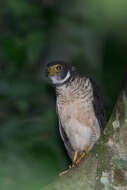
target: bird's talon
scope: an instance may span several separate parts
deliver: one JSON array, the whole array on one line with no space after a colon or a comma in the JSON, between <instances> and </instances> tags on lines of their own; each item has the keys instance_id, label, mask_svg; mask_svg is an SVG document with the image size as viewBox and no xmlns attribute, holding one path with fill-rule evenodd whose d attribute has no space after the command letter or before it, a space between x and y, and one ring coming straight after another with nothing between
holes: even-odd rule
<instances>
[{"instance_id":1,"label":"bird's talon","mask_svg":"<svg viewBox=\"0 0 127 190\"><path fill-rule=\"evenodd\" d=\"M76 162L74 163L70 165L69 164L69 169L59 173L59 176L61 176L67 173L69 170L70 169L74 168L76 166Z\"/></svg>"},{"instance_id":2,"label":"bird's talon","mask_svg":"<svg viewBox=\"0 0 127 190\"><path fill-rule=\"evenodd\" d=\"M69 169L74 168L75 167L75 163L71 164L73 165L69 165Z\"/></svg>"},{"instance_id":3,"label":"bird's talon","mask_svg":"<svg viewBox=\"0 0 127 190\"><path fill-rule=\"evenodd\" d=\"M67 173L69 171L67 170L61 172L60 171L59 176L61 176Z\"/></svg>"}]
</instances>

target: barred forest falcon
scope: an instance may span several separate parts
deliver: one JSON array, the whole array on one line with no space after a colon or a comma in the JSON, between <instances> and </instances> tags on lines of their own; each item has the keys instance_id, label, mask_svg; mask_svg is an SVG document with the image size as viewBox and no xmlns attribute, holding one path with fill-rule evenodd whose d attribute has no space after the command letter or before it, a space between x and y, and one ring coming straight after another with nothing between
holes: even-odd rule
<instances>
[{"instance_id":1,"label":"barred forest falcon","mask_svg":"<svg viewBox=\"0 0 127 190\"><path fill-rule=\"evenodd\" d=\"M79 163L82 158L91 150L93 146L99 138L106 124L106 120L103 103L103 99L100 93L100 90L94 81L78 72L76 68L67 63L63 61L52 61L46 65L46 74L56 88L56 106L59 122L59 128L61 137L67 150L69 156L73 163L73 165Z\"/></svg>"}]
</instances>

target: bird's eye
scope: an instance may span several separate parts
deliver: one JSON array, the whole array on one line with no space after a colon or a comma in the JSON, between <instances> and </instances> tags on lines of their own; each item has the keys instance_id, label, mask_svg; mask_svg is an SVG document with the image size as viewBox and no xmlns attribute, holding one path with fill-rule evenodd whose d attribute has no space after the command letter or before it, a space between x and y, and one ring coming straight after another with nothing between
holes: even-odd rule
<instances>
[{"instance_id":1,"label":"bird's eye","mask_svg":"<svg viewBox=\"0 0 127 190\"><path fill-rule=\"evenodd\" d=\"M62 70L62 66L60 65L59 64L56 68L58 72L59 71Z\"/></svg>"}]
</instances>

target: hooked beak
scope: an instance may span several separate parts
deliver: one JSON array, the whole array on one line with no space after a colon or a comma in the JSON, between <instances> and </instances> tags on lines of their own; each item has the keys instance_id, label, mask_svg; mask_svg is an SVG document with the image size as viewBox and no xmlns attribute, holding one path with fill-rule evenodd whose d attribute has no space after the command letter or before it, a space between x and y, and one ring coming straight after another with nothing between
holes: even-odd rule
<instances>
[{"instance_id":1,"label":"hooked beak","mask_svg":"<svg viewBox=\"0 0 127 190\"><path fill-rule=\"evenodd\" d=\"M57 72L55 68L55 66L51 66L53 67L49 67L48 70L48 76L55 76Z\"/></svg>"}]
</instances>

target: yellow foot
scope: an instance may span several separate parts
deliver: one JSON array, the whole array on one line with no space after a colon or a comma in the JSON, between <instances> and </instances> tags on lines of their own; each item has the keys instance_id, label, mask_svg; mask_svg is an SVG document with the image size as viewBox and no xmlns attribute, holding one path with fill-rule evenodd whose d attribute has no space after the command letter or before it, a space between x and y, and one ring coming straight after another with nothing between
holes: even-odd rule
<instances>
[{"instance_id":1,"label":"yellow foot","mask_svg":"<svg viewBox=\"0 0 127 190\"><path fill-rule=\"evenodd\" d=\"M64 171L59 173L59 176L61 176L67 173L68 173L69 170L70 169L75 167L77 163L78 164L80 162L83 157L85 157L86 153L88 150L90 145L88 144L85 148L81 155L80 156L78 160L77 161L78 151L75 151L73 160L73 164L71 165L69 165L69 169L67 170Z\"/></svg>"},{"instance_id":2,"label":"yellow foot","mask_svg":"<svg viewBox=\"0 0 127 190\"><path fill-rule=\"evenodd\" d=\"M78 152L76 150L75 152L72 165L69 165L69 169L59 173L59 176L61 176L67 173L69 170L70 169L75 167L75 165L77 158Z\"/></svg>"},{"instance_id":3,"label":"yellow foot","mask_svg":"<svg viewBox=\"0 0 127 190\"><path fill-rule=\"evenodd\" d=\"M70 169L74 168L76 165L74 162L73 164L69 165L69 169L67 170L64 171L59 173L59 176L61 176L67 173L68 173L69 170Z\"/></svg>"},{"instance_id":4,"label":"yellow foot","mask_svg":"<svg viewBox=\"0 0 127 190\"><path fill-rule=\"evenodd\" d=\"M65 174L69 171L69 170L69 169L62 172L59 173L59 176L61 176Z\"/></svg>"},{"instance_id":5,"label":"yellow foot","mask_svg":"<svg viewBox=\"0 0 127 190\"><path fill-rule=\"evenodd\" d=\"M70 165L69 164L69 169L70 169L75 167L75 163L74 163Z\"/></svg>"},{"instance_id":6,"label":"yellow foot","mask_svg":"<svg viewBox=\"0 0 127 190\"><path fill-rule=\"evenodd\" d=\"M90 144L87 144L84 150L81 154L79 158L78 157L78 161L77 159L75 163L78 164L79 164L79 163L82 159L83 158L85 157L88 150L90 146Z\"/></svg>"}]
</instances>

